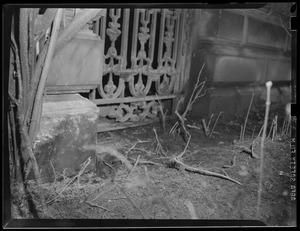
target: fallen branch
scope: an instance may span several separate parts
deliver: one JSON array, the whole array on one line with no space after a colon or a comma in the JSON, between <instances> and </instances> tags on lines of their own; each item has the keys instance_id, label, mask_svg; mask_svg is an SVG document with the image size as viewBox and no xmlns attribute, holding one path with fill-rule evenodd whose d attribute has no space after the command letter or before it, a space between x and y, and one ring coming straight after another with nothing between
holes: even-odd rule
<instances>
[{"instance_id":1,"label":"fallen branch","mask_svg":"<svg viewBox=\"0 0 300 231\"><path fill-rule=\"evenodd\" d=\"M227 176L225 176L221 174L205 170L201 168L195 168L187 165L182 162L177 158L176 157L172 159L175 163L180 165L184 170L201 174L209 176L212 176L228 180L240 185L242 185L241 183Z\"/></svg>"}]
</instances>

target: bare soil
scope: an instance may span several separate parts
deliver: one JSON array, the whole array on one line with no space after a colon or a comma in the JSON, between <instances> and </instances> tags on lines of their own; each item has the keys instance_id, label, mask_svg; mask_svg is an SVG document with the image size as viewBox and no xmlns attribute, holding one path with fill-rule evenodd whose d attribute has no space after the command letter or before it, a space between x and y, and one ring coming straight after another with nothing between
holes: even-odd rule
<instances>
[{"instance_id":1,"label":"bare soil","mask_svg":"<svg viewBox=\"0 0 300 231\"><path fill-rule=\"evenodd\" d=\"M186 152L182 157L181 161L194 168L201 168L228 176L240 182L242 185L220 178L187 171L170 163L173 157L178 156L184 149L186 144L180 136L175 137L167 134L175 121L167 121L165 133L159 123L145 126L98 134L98 145L112 146L134 163L139 158L139 162L131 173L123 163L116 171L116 175L111 178L103 179L97 176L95 172L84 173L79 178L68 184L71 179L62 176L58 177L54 183L43 185L47 200L55 199L48 204L51 217L55 219L189 219L217 219L256 220L260 159L255 159L248 153L243 151L243 146L249 148L256 136L262 124L251 117L248 122L244 141L239 141L240 131L240 123L234 121L230 123L223 123L221 119L215 128L215 132L211 138L206 137L202 129L189 128L192 137ZM284 136L279 136L273 141L269 138L265 141L263 183L259 220L270 226L289 226L295 223L291 215L290 182L290 137ZM153 128L156 130L163 152L158 152L156 139ZM186 123L201 128L201 120L190 120ZM254 150L258 155L260 152L260 139L256 141ZM34 181L31 180L33 197L38 200ZM144 161L154 162L158 164L149 163ZM254 123L256 128L253 134Z\"/></svg>"}]
</instances>

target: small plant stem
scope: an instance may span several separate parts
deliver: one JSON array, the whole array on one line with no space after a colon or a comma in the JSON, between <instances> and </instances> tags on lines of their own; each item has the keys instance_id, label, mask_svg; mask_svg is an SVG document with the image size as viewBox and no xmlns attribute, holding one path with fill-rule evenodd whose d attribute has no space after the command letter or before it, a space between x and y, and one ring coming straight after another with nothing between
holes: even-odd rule
<instances>
[{"instance_id":1,"label":"small plant stem","mask_svg":"<svg viewBox=\"0 0 300 231\"><path fill-rule=\"evenodd\" d=\"M260 163L259 182L258 196L257 211L257 219L259 219L260 215L260 211L261 197L262 189L263 173L264 155L264 143L266 135L267 126L268 120L269 111L271 102L270 103L270 98L272 83L271 81L270 81L266 83L267 91L266 106L264 123L263 130L262 138L261 140L260 155L261 159Z\"/></svg>"}]
</instances>

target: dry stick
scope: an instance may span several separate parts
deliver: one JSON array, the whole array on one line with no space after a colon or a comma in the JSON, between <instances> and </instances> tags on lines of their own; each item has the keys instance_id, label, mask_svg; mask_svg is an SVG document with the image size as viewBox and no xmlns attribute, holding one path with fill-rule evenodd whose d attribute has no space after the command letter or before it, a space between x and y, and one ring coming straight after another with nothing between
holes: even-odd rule
<instances>
[{"instance_id":1,"label":"dry stick","mask_svg":"<svg viewBox=\"0 0 300 231\"><path fill-rule=\"evenodd\" d=\"M276 114L275 118L273 132L272 137L272 141L274 141L274 140L277 135L277 116Z\"/></svg>"},{"instance_id":2,"label":"dry stick","mask_svg":"<svg viewBox=\"0 0 300 231\"><path fill-rule=\"evenodd\" d=\"M209 176L213 176L231 181L240 185L242 185L241 183L227 176L225 176L221 174L205 170L201 168L197 168L191 167L187 165L182 162L176 157L172 159L175 161L173 162L175 162L183 167L185 170L198 173L201 174Z\"/></svg>"},{"instance_id":3,"label":"dry stick","mask_svg":"<svg viewBox=\"0 0 300 231\"><path fill-rule=\"evenodd\" d=\"M189 138L184 149L181 154L176 157L179 159L185 154L185 153L190 142L191 138L191 136L189 132L188 135L189 133Z\"/></svg>"},{"instance_id":4,"label":"dry stick","mask_svg":"<svg viewBox=\"0 0 300 231\"><path fill-rule=\"evenodd\" d=\"M251 107L254 96L254 93L252 93L252 95L250 103L246 117L243 129L242 138L243 141L244 139L244 138L246 127L247 122Z\"/></svg>"},{"instance_id":5,"label":"dry stick","mask_svg":"<svg viewBox=\"0 0 300 231\"><path fill-rule=\"evenodd\" d=\"M38 87L37 92L35 96L35 100L33 106L32 118L31 125L29 131L29 135L32 139L31 140L35 140L35 139L39 125L42 109L44 97L43 95L45 90L45 86L47 79L48 73L54 52L55 47L57 39L61 21L63 10L61 7L57 12L54 20L53 27L53 32L52 30L49 46L41 76L40 78Z\"/></svg>"},{"instance_id":6,"label":"dry stick","mask_svg":"<svg viewBox=\"0 0 300 231\"><path fill-rule=\"evenodd\" d=\"M196 129L201 130L201 128L193 125L189 125L188 123L187 127Z\"/></svg>"},{"instance_id":7,"label":"dry stick","mask_svg":"<svg viewBox=\"0 0 300 231\"><path fill-rule=\"evenodd\" d=\"M192 106L196 100L204 95L205 95L205 93L201 95L200 94L205 84L205 81L204 81L200 83L200 77L205 65L205 63L204 63L201 68L198 75L196 84L194 88L188 103L186 108L182 115L180 116L184 119L189 111L191 110ZM175 131L179 124L178 121L173 125L169 133L171 134ZM176 111L179 111L177 110L178 108L180 103L178 102ZM200 89L197 88L201 87L200 88Z\"/></svg>"},{"instance_id":8,"label":"dry stick","mask_svg":"<svg viewBox=\"0 0 300 231\"><path fill-rule=\"evenodd\" d=\"M206 129L206 136L209 136L210 131L209 133L210 128L209 130L210 124L214 115L214 113L211 114L213 115L211 115L208 123Z\"/></svg>"},{"instance_id":9,"label":"dry stick","mask_svg":"<svg viewBox=\"0 0 300 231\"><path fill-rule=\"evenodd\" d=\"M263 124L260 130L256 139L258 139L259 138L262 131L263 131L264 125L265 124Z\"/></svg>"},{"instance_id":10,"label":"dry stick","mask_svg":"<svg viewBox=\"0 0 300 231\"><path fill-rule=\"evenodd\" d=\"M243 125L241 125L240 135L240 139L238 140L242 141L242 135L243 129Z\"/></svg>"},{"instance_id":11,"label":"dry stick","mask_svg":"<svg viewBox=\"0 0 300 231\"><path fill-rule=\"evenodd\" d=\"M166 155L163 150L162 147L162 146L159 140L158 136L156 132L156 130L154 127L153 130L155 134L157 142L156 153L158 155L160 151L166 158Z\"/></svg>"},{"instance_id":12,"label":"dry stick","mask_svg":"<svg viewBox=\"0 0 300 231\"><path fill-rule=\"evenodd\" d=\"M139 158L138 164L145 164L156 165L160 166L161 164L160 163L156 163L151 161L140 160ZM134 161L134 162L138 161L133 158L129 157L127 158L130 159Z\"/></svg>"},{"instance_id":13,"label":"dry stick","mask_svg":"<svg viewBox=\"0 0 300 231\"><path fill-rule=\"evenodd\" d=\"M217 123L220 116L223 112L221 111L218 115L217 119L216 120L210 133L209 136L210 138L212 136L214 129Z\"/></svg>"},{"instance_id":14,"label":"dry stick","mask_svg":"<svg viewBox=\"0 0 300 231\"><path fill-rule=\"evenodd\" d=\"M136 210L142 217L144 219L146 219L146 217L143 213L138 207L135 203L131 198L125 191L122 187L119 187L123 193L131 203Z\"/></svg>"},{"instance_id":15,"label":"dry stick","mask_svg":"<svg viewBox=\"0 0 300 231\"><path fill-rule=\"evenodd\" d=\"M261 159L260 166L259 187L258 192L257 214L257 218L258 220L260 215L260 211L261 197L262 189L263 173L264 155L264 143L266 135L267 126L268 120L269 110L271 102L270 103L270 98L272 83L271 81L270 81L266 83L267 91L266 106L265 115L263 132L261 142L260 155Z\"/></svg>"},{"instance_id":16,"label":"dry stick","mask_svg":"<svg viewBox=\"0 0 300 231\"><path fill-rule=\"evenodd\" d=\"M185 142L188 136L188 139L190 139L190 135L191 136L189 132L187 130L185 126L185 118L179 114L177 110L176 109L175 113L179 120L180 127L181 127L184 133L184 138Z\"/></svg>"},{"instance_id":17,"label":"dry stick","mask_svg":"<svg viewBox=\"0 0 300 231\"><path fill-rule=\"evenodd\" d=\"M266 139L268 139L269 138L271 133L273 129L274 124L274 120L272 120L272 121L268 135L267 134Z\"/></svg>"},{"instance_id":18,"label":"dry stick","mask_svg":"<svg viewBox=\"0 0 300 231\"><path fill-rule=\"evenodd\" d=\"M140 156L141 155L139 155L134 165L130 171L128 175L130 175L136 167L139 162Z\"/></svg>"}]
</instances>

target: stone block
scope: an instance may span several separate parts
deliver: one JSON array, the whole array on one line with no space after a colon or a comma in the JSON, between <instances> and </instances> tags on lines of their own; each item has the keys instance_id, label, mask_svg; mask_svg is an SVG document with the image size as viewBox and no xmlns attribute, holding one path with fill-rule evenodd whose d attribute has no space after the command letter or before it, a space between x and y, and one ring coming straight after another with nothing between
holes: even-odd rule
<instances>
[{"instance_id":1,"label":"stone block","mask_svg":"<svg viewBox=\"0 0 300 231\"><path fill-rule=\"evenodd\" d=\"M95 158L96 150L87 149L86 146L97 145L97 129L96 122L98 118L98 114L99 110L96 105L78 94L67 94L65 95L48 95L43 105L42 118L39 132L35 143L34 144L34 151L40 170L42 178L44 182L50 182L54 180L54 168L56 173L64 171L69 175L75 175L81 168L81 164L89 157ZM89 164L89 169L94 169L94 161L92 161L93 164Z\"/></svg>"}]
</instances>

